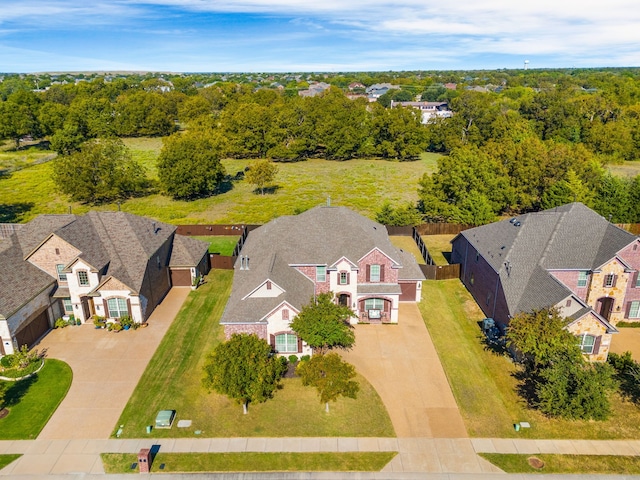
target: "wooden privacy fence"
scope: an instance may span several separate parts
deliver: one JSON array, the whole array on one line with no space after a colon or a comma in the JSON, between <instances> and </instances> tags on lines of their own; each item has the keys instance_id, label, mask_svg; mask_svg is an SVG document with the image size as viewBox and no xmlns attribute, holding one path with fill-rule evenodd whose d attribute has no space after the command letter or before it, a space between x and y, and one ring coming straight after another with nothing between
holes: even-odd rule
<instances>
[{"instance_id":1,"label":"wooden privacy fence","mask_svg":"<svg viewBox=\"0 0 640 480\"><path fill-rule=\"evenodd\" d=\"M461 265L459 264L451 264L447 265L419 265L427 280L440 280L455 279L460 277Z\"/></svg>"},{"instance_id":2,"label":"wooden privacy fence","mask_svg":"<svg viewBox=\"0 0 640 480\"><path fill-rule=\"evenodd\" d=\"M215 254L209 253L210 265L211 268L222 269L233 269L233 266L238 256L226 256Z\"/></svg>"},{"instance_id":3,"label":"wooden privacy fence","mask_svg":"<svg viewBox=\"0 0 640 480\"><path fill-rule=\"evenodd\" d=\"M177 228L176 233L181 235L190 236L239 236L243 234L243 232L252 230L259 227L259 225L247 225L243 224L229 225L218 225L213 224L209 225L178 225Z\"/></svg>"}]
</instances>

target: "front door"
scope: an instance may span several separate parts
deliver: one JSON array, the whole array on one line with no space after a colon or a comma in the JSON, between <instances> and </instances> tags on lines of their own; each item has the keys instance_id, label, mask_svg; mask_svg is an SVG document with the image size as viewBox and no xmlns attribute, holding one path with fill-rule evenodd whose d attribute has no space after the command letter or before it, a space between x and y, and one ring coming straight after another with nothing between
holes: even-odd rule
<instances>
[{"instance_id":1,"label":"front door","mask_svg":"<svg viewBox=\"0 0 640 480\"><path fill-rule=\"evenodd\" d=\"M338 300L339 305L350 307L350 295L348 294L344 294L344 293L339 295Z\"/></svg>"},{"instance_id":2,"label":"front door","mask_svg":"<svg viewBox=\"0 0 640 480\"><path fill-rule=\"evenodd\" d=\"M598 312L604 319L609 320L612 310L613 310L614 298L610 297L603 297L598 300Z\"/></svg>"}]
</instances>

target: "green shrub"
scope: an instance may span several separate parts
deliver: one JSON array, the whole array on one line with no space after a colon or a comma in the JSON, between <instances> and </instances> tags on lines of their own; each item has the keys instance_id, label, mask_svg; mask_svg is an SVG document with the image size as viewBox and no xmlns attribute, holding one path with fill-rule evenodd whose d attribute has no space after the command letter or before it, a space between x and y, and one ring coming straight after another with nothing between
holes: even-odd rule
<instances>
[{"instance_id":1,"label":"green shrub","mask_svg":"<svg viewBox=\"0 0 640 480\"><path fill-rule=\"evenodd\" d=\"M69 325L69 322L66 320L62 318L59 318L55 321L54 328L64 328Z\"/></svg>"},{"instance_id":2,"label":"green shrub","mask_svg":"<svg viewBox=\"0 0 640 480\"><path fill-rule=\"evenodd\" d=\"M132 318L128 315L126 315L119 318L119 324L123 327L127 326L131 327L132 326L134 322Z\"/></svg>"},{"instance_id":3,"label":"green shrub","mask_svg":"<svg viewBox=\"0 0 640 480\"><path fill-rule=\"evenodd\" d=\"M17 360L15 355L13 354L3 356L0 360L0 365L5 368L12 368L17 365Z\"/></svg>"},{"instance_id":4,"label":"green shrub","mask_svg":"<svg viewBox=\"0 0 640 480\"><path fill-rule=\"evenodd\" d=\"M122 330L123 328L123 326L119 323L111 323L112 327L111 330L115 331L113 332L118 332Z\"/></svg>"},{"instance_id":5,"label":"green shrub","mask_svg":"<svg viewBox=\"0 0 640 480\"><path fill-rule=\"evenodd\" d=\"M311 357L310 355L303 355L302 357L301 355L300 361L305 362L305 361L309 361Z\"/></svg>"},{"instance_id":6,"label":"green shrub","mask_svg":"<svg viewBox=\"0 0 640 480\"><path fill-rule=\"evenodd\" d=\"M295 355L289 355L288 360L291 363L296 363L298 361L298 357Z\"/></svg>"}]
</instances>

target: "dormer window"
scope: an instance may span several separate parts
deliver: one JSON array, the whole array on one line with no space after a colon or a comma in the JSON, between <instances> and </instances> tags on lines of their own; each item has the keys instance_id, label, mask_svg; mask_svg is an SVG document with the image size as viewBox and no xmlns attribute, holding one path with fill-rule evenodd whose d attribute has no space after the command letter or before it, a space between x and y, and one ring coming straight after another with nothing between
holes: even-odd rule
<instances>
[{"instance_id":1,"label":"dormer window","mask_svg":"<svg viewBox=\"0 0 640 480\"><path fill-rule=\"evenodd\" d=\"M88 274L85 270L81 270L77 272L78 282L80 286L89 286L89 281Z\"/></svg>"},{"instance_id":2,"label":"dormer window","mask_svg":"<svg viewBox=\"0 0 640 480\"><path fill-rule=\"evenodd\" d=\"M340 272L339 275L339 284L342 285L347 285L349 282L349 276L348 272Z\"/></svg>"},{"instance_id":3,"label":"dormer window","mask_svg":"<svg viewBox=\"0 0 640 480\"><path fill-rule=\"evenodd\" d=\"M381 280L381 266L376 264L374 264L369 266L369 281L375 283L380 282Z\"/></svg>"}]
</instances>

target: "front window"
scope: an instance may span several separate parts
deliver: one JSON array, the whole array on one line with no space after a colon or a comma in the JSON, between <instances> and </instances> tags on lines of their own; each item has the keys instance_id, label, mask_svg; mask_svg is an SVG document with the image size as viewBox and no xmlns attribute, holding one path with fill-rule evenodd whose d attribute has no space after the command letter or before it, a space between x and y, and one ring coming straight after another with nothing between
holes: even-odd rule
<instances>
[{"instance_id":1,"label":"front window","mask_svg":"<svg viewBox=\"0 0 640 480\"><path fill-rule=\"evenodd\" d=\"M316 269L316 281L319 282L325 282L326 280L326 266L317 266Z\"/></svg>"},{"instance_id":2,"label":"front window","mask_svg":"<svg viewBox=\"0 0 640 480\"><path fill-rule=\"evenodd\" d=\"M342 285L348 284L348 273L346 272L340 272L339 277L339 283Z\"/></svg>"},{"instance_id":3,"label":"front window","mask_svg":"<svg viewBox=\"0 0 640 480\"><path fill-rule=\"evenodd\" d=\"M89 286L89 282L88 273L85 271L78 271L77 274L78 278L78 282L80 286Z\"/></svg>"},{"instance_id":4,"label":"front window","mask_svg":"<svg viewBox=\"0 0 640 480\"><path fill-rule=\"evenodd\" d=\"M636 275L636 281L635 286L636 288L640 288L640 273L639 271Z\"/></svg>"},{"instance_id":5,"label":"front window","mask_svg":"<svg viewBox=\"0 0 640 480\"><path fill-rule=\"evenodd\" d=\"M380 282L380 265L371 265L370 268L370 282Z\"/></svg>"},{"instance_id":6,"label":"front window","mask_svg":"<svg viewBox=\"0 0 640 480\"><path fill-rule=\"evenodd\" d=\"M73 312L73 306L70 298L63 298L62 300L64 312L67 314L72 314Z\"/></svg>"},{"instance_id":7,"label":"front window","mask_svg":"<svg viewBox=\"0 0 640 480\"><path fill-rule=\"evenodd\" d=\"M607 274L606 276L605 274L604 285L606 287L613 287L615 284L615 275L613 274Z\"/></svg>"},{"instance_id":8,"label":"front window","mask_svg":"<svg viewBox=\"0 0 640 480\"><path fill-rule=\"evenodd\" d=\"M595 337L587 334L582 334L584 335L579 336L579 345L582 352L586 354L592 354L594 349L595 341Z\"/></svg>"},{"instance_id":9,"label":"front window","mask_svg":"<svg viewBox=\"0 0 640 480\"><path fill-rule=\"evenodd\" d=\"M629 316L628 318L640 318L640 301L634 301L630 303Z\"/></svg>"},{"instance_id":10,"label":"front window","mask_svg":"<svg viewBox=\"0 0 640 480\"><path fill-rule=\"evenodd\" d=\"M56 267L57 274L58 278L58 280L62 282L66 282L67 281L67 277L66 273L63 273L62 270L64 269L64 265L62 264L57 264Z\"/></svg>"},{"instance_id":11,"label":"front window","mask_svg":"<svg viewBox=\"0 0 640 480\"><path fill-rule=\"evenodd\" d=\"M579 287L585 287L587 286L588 272L584 271L580 271L578 274L578 278L577 285Z\"/></svg>"},{"instance_id":12,"label":"front window","mask_svg":"<svg viewBox=\"0 0 640 480\"><path fill-rule=\"evenodd\" d=\"M298 353L298 337L294 334L287 333L283 333L275 336L275 348L278 353Z\"/></svg>"},{"instance_id":13,"label":"front window","mask_svg":"<svg viewBox=\"0 0 640 480\"><path fill-rule=\"evenodd\" d=\"M120 298L112 298L107 301L108 310L108 314L110 318L118 318L129 315L128 310L126 299Z\"/></svg>"},{"instance_id":14,"label":"front window","mask_svg":"<svg viewBox=\"0 0 640 480\"><path fill-rule=\"evenodd\" d=\"M378 319L382 318L382 314L384 310L384 300L379 298L372 298L364 300L364 306L367 313L368 318L373 319Z\"/></svg>"}]
</instances>

